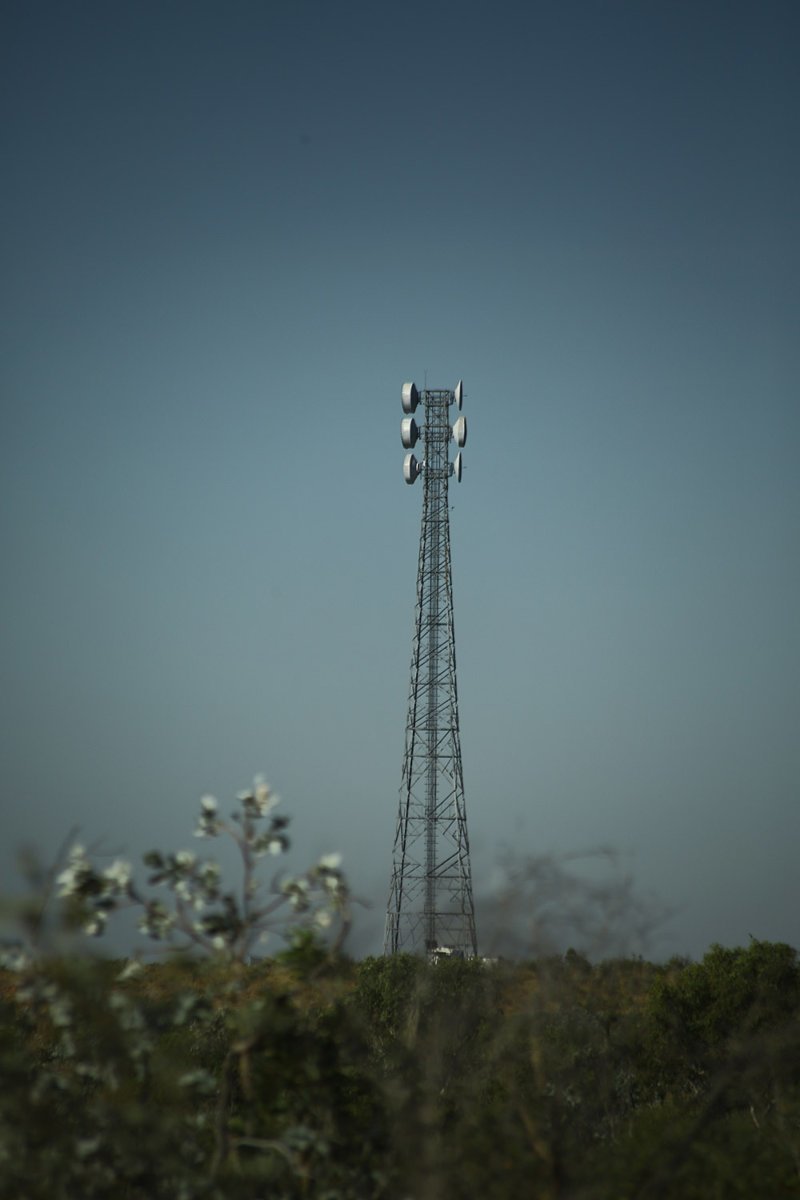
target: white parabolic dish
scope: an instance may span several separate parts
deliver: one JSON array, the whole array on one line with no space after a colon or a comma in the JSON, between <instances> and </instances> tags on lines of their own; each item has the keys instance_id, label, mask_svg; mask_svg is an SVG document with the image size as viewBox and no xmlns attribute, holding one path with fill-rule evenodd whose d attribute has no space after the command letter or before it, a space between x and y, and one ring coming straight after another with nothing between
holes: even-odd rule
<instances>
[{"instance_id":1,"label":"white parabolic dish","mask_svg":"<svg viewBox=\"0 0 800 1200\"><path fill-rule=\"evenodd\" d=\"M418 439L419 433L419 427L413 417L406 417L401 422L401 437L402 443L405 448L410 449L414 447Z\"/></svg>"},{"instance_id":2,"label":"white parabolic dish","mask_svg":"<svg viewBox=\"0 0 800 1200\"><path fill-rule=\"evenodd\" d=\"M413 453L410 453L405 456L403 464L403 476L407 484L413 484L419 474L420 469L418 461Z\"/></svg>"},{"instance_id":3,"label":"white parabolic dish","mask_svg":"<svg viewBox=\"0 0 800 1200\"><path fill-rule=\"evenodd\" d=\"M414 382L407 382L403 384L401 394L403 411L409 414L413 414L419 402L419 394Z\"/></svg>"}]
</instances>

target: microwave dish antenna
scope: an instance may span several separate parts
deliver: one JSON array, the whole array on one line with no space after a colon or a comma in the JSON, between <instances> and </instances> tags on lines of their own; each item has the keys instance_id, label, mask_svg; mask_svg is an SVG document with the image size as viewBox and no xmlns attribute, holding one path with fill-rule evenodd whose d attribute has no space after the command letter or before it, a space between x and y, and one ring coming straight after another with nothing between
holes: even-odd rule
<instances>
[{"instance_id":1,"label":"microwave dish antenna","mask_svg":"<svg viewBox=\"0 0 800 1200\"><path fill-rule=\"evenodd\" d=\"M402 404L403 411L408 414L413 414L418 406L420 397L414 382L408 382L403 385L401 392Z\"/></svg>"},{"instance_id":2,"label":"microwave dish antenna","mask_svg":"<svg viewBox=\"0 0 800 1200\"><path fill-rule=\"evenodd\" d=\"M419 435L419 427L416 421L413 417L406 417L401 422L401 438L403 446L408 449L413 449L417 442Z\"/></svg>"}]
</instances>

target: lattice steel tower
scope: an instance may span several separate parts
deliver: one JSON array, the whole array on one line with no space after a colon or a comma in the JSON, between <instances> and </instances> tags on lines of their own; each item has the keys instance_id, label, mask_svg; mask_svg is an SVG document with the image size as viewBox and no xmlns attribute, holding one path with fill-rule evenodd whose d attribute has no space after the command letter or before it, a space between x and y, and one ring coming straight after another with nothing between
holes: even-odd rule
<instances>
[{"instance_id":1,"label":"lattice steel tower","mask_svg":"<svg viewBox=\"0 0 800 1200\"><path fill-rule=\"evenodd\" d=\"M449 523L448 484L452 475L460 482L462 466L460 449L452 463L449 458L450 442L462 448L466 440L466 419L462 414L450 425L450 405L462 407L463 387L460 381L454 390L423 389L421 396L413 382L402 386L402 444L411 452L420 439L424 451L421 462L410 452L404 458L403 473L408 485L421 475L424 484L410 685L400 797L386 925L384 953L430 952L440 949L471 956L477 953L459 729ZM422 401L425 423L419 426L412 415Z\"/></svg>"}]
</instances>

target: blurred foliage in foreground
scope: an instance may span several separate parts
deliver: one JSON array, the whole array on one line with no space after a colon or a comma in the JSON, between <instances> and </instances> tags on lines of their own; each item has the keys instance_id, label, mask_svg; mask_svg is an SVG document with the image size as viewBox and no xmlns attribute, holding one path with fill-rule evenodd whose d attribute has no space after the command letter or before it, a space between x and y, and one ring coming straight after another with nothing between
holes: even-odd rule
<instances>
[{"instance_id":1,"label":"blurred foliage in foreground","mask_svg":"<svg viewBox=\"0 0 800 1200\"><path fill-rule=\"evenodd\" d=\"M266 800L241 801L235 831L244 863L245 892L226 892L216 873L187 853L148 856L151 885L167 888L169 902L156 906L121 862L101 872L74 849L57 881L66 915L96 937L120 905L139 906L142 931L153 939L183 932L182 951L161 962L117 961L45 946L43 907L27 917L34 944L0 973L0 1197L31 1200L157 1200L289 1198L427 1200L529 1196L542 1200L780 1198L800 1195L800 964L791 946L755 941L743 949L712 948L700 963L653 965L635 957L592 964L578 952L526 962L445 961L433 966L409 955L352 962L343 956L334 925L347 919L346 886L335 855L327 856L299 880L283 881L266 902L257 898L256 858L289 840ZM280 897L298 920L286 950L259 962L249 961L248 946L278 917ZM200 815L207 836L224 831L208 799Z\"/></svg>"}]
</instances>

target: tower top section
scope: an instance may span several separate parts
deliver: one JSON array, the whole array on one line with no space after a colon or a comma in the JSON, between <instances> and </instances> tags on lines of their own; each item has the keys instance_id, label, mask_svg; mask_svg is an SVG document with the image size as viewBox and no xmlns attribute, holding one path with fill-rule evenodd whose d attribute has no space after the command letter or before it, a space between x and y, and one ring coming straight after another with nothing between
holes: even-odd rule
<instances>
[{"instance_id":1,"label":"tower top section","mask_svg":"<svg viewBox=\"0 0 800 1200\"><path fill-rule=\"evenodd\" d=\"M460 414L451 425L449 414L450 405L455 405L460 412L462 408L464 395L463 381L459 380L453 389L423 389L421 393L413 381L404 383L401 390L402 410L406 415L401 422L401 440L404 448L411 452L420 440L425 448L425 457L421 460L412 452L406 454L403 463L403 476L407 484L413 484L420 475L445 472L445 477L455 476L457 482L461 482L463 465L460 449L466 444L467 430L466 416ZM449 460L448 448L452 441L460 450L453 462ZM414 416L421 404L425 420L421 424Z\"/></svg>"}]
</instances>

